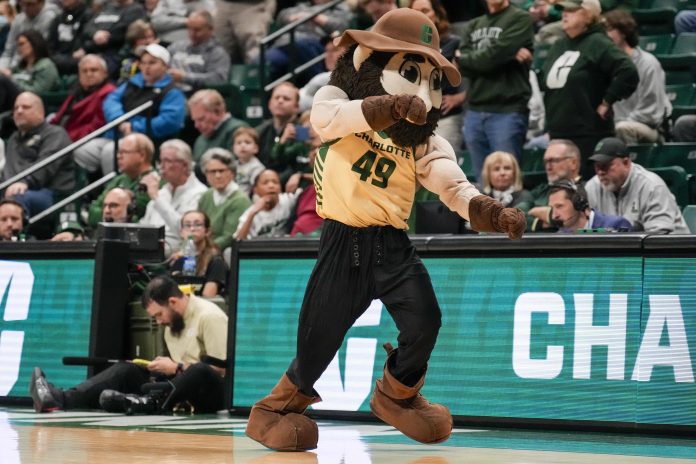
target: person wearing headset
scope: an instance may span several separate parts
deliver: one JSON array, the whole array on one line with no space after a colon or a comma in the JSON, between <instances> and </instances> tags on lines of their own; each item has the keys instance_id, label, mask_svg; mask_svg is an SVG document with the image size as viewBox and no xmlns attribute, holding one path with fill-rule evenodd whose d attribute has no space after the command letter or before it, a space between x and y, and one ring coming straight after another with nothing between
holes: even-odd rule
<instances>
[{"instance_id":1,"label":"person wearing headset","mask_svg":"<svg viewBox=\"0 0 696 464\"><path fill-rule=\"evenodd\" d=\"M117 187L110 190L106 195L103 202L102 222L125 223L132 222L137 207L134 193L129 190ZM84 228L77 222L67 221L60 224L59 231L51 240L54 241L77 241L89 238L85 233Z\"/></svg>"},{"instance_id":2,"label":"person wearing headset","mask_svg":"<svg viewBox=\"0 0 696 464\"><path fill-rule=\"evenodd\" d=\"M0 241L17 241L28 224L28 220L26 216L26 212L21 204L11 199L0 200Z\"/></svg>"},{"instance_id":3,"label":"person wearing headset","mask_svg":"<svg viewBox=\"0 0 696 464\"><path fill-rule=\"evenodd\" d=\"M620 216L605 215L598 211L590 208L586 193L583 187L567 179L561 179L550 184L548 205L552 208L552 220L558 228L558 232L567 233L574 232L578 230L598 230L627 232L633 230L631 223L626 219Z\"/></svg>"}]
</instances>

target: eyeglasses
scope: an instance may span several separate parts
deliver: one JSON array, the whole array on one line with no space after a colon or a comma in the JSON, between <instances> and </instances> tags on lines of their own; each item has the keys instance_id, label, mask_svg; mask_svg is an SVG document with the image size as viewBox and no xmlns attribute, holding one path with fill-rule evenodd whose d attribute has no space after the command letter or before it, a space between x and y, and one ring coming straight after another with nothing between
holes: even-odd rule
<instances>
[{"instance_id":1,"label":"eyeglasses","mask_svg":"<svg viewBox=\"0 0 696 464\"><path fill-rule=\"evenodd\" d=\"M138 153L138 150L136 149L129 149L119 148L117 153L121 154L134 153Z\"/></svg>"},{"instance_id":2,"label":"eyeglasses","mask_svg":"<svg viewBox=\"0 0 696 464\"><path fill-rule=\"evenodd\" d=\"M550 158L546 158L543 160L543 164L545 165L550 164L557 164L566 159L570 158L570 156L563 156L565 157Z\"/></svg>"},{"instance_id":3,"label":"eyeglasses","mask_svg":"<svg viewBox=\"0 0 696 464\"><path fill-rule=\"evenodd\" d=\"M104 203L103 205L103 209L115 209L120 207L121 205L117 203Z\"/></svg>"},{"instance_id":4,"label":"eyeglasses","mask_svg":"<svg viewBox=\"0 0 696 464\"><path fill-rule=\"evenodd\" d=\"M224 168L220 169L207 169L205 172L206 175L214 175L223 174L230 170L227 168Z\"/></svg>"},{"instance_id":5,"label":"eyeglasses","mask_svg":"<svg viewBox=\"0 0 696 464\"><path fill-rule=\"evenodd\" d=\"M163 158L159 160L159 164L162 165L168 164L183 163L184 161L180 159L169 159Z\"/></svg>"},{"instance_id":6,"label":"eyeglasses","mask_svg":"<svg viewBox=\"0 0 696 464\"><path fill-rule=\"evenodd\" d=\"M182 228L190 230L205 228L205 224L203 223L196 222L194 223L184 223L182 224Z\"/></svg>"}]
</instances>

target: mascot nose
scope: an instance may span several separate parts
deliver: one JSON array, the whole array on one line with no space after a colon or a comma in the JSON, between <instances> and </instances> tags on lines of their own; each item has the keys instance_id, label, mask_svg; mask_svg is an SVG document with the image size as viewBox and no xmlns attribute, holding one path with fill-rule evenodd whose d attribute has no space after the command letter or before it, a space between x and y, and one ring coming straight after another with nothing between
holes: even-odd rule
<instances>
[{"instance_id":1,"label":"mascot nose","mask_svg":"<svg viewBox=\"0 0 696 464\"><path fill-rule=\"evenodd\" d=\"M420 97L424 102L426 106L426 112L429 112L431 110L433 105L430 93L429 84L427 81L425 83L420 85L416 96Z\"/></svg>"}]
</instances>

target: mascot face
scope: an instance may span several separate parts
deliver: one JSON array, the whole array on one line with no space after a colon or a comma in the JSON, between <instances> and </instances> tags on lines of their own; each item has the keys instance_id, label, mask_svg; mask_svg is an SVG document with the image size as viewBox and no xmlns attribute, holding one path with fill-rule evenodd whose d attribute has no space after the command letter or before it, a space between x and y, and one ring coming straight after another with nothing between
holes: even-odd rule
<instances>
[{"instance_id":1,"label":"mascot face","mask_svg":"<svg viewBox=\"0 0 696 464\"><path fill-rule=\"evenodd\" d=\"M405 94L418 95L425 103L428 112L434 107L439 109L442 102L442 92L441 87L442 71L426 57L417 54L401 52L394 55L386 65L381 78L382 85L388 94Z\"/></svg>"},{"instance_id":2,"label":"mascot face","mask_svg":"<svg viewBox=\"0 0 696 464\"><path fill-rule=\"evenodd\" d=\"M439 120L442 101L441 83L444 74L452 85L458 85L461 79L457 68L439 53L439 36L434 24L421 12L407 8L393 10L381 17L370 31L348 30L334 43L352 47L339 59L328 84L341 88L352 101L372 96L406 94L419 96L426 104L427 118L425 125L417 125L402 119L384 131L398 146L411 147L425 143L433 133Z\"/></svg>"}]
</instances>

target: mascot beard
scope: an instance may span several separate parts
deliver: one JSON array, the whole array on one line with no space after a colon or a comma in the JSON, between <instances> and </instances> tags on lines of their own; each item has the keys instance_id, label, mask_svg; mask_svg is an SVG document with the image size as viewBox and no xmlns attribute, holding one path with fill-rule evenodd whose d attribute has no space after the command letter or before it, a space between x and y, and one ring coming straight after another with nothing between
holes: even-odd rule
<instances>
[{"instance_id":1,"label":"mascot beard","mask_svg":"<svg viewBox=\"0 0 696 464\"><path fill-rule=\"evenodd\" d=\"M360 69L356 71L353 62L353 54L358 45L354 45L340 57L330 78L329 85L335 86L347 93L349 100L362 100L366 97L388 95L381 82L382 74L387 64L396 53L373 51L370 56L361 64ZM383 131L400 147L413 147L426 143L429 137L434 133L441 115L440 109L433 107L427 114L426 123L422 125L414 124L402 119Z\"/></svg>"}]
</instances>

